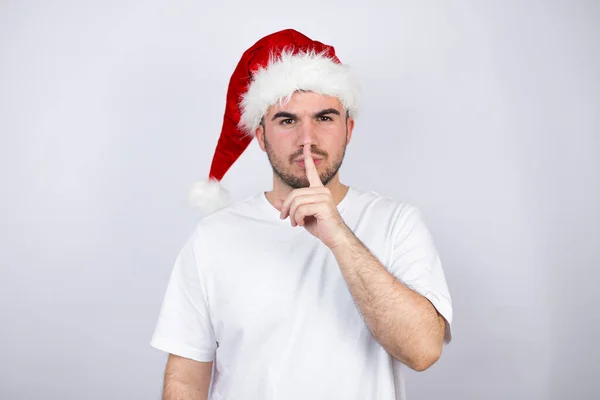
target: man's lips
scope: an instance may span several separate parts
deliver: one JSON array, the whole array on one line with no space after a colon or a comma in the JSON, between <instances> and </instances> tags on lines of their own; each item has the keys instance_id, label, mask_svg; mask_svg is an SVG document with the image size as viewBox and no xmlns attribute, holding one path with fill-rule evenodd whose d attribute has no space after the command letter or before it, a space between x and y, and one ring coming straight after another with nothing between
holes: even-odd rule
<instances>
[{"instance_id":1,"label":"man's lips","mask_svg":"<svg viewBox=\"0 0 600 400\"><path fill-rule=\"evenodd\" d=\"M296 160L295 163L302 167L304 167L305 164L304 159L298 159L300 160ZM315 166L318 166L322 160L323 159L313 159Z\"/></svg>"}]
</instances>

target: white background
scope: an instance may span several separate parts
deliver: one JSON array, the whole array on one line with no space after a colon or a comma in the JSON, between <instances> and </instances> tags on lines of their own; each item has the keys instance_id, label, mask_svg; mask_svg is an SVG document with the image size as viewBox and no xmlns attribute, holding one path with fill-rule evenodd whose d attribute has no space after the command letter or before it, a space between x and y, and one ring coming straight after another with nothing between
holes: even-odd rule
<instances>
[{"instance_id":1,"label":"white background","mask_svg":"<svg viewBox=\"0 0 600 400\"><path fill-rule=\"evenodd\" d=\"M420 207L441 253L454 304L454 340L431 370L408 374L408 399L600 399L599 314L600 214L600 3L596 1L396 1L393 6L308 1L294 2L112 1L5 1L0 2L0 346L0 399L159 399L165 355L148 346L174 258L201 215L187 207L188 185L207 176L222 120L227 82L243 51L265 34L290 27L335 47L341 59L355 67L364 82L364 104L341 174L343 182L371 189ZM272 175L265 156L254 141L222 181L237 199L270 187Z\"/></svg>"}]
</instances>

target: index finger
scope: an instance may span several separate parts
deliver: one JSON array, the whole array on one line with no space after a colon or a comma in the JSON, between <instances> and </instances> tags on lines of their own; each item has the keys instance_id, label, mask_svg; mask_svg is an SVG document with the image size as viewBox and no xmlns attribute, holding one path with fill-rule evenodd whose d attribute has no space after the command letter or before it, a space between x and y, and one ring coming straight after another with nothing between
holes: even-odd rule
<instances>
[{"instance_id":1,"label":"index finger","mask_svg":"<svg viewBox=\"0 0 600 400\"><path fill-rule=\"evenodd\" d=\"M310 187L321 187L324 185L321 181L311 153L311 148L310 144L304 145L304 161L306 172L307 177L310 185Z\"/></svg>"}]
</instances>

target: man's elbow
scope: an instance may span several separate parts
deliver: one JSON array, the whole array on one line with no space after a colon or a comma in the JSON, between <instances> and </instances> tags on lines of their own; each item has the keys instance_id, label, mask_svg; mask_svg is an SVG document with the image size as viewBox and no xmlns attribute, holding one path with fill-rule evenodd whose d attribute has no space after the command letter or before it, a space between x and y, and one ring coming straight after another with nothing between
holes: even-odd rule
<instances>
[{"instance_id":1,"label":"man's elbow","mask_svg":"<svg viewBox=\"0 0 600 400\"><path fill-rule=\"evenodd\" d=\"M407 366L417 372L421 372L428 369L438 361L441 356L442 350L442 343L435 343L424 347L417 352L414 356L407 364Z\"/></svg>"},{"instance_id":2,"label":"man's elbow","mask_svg":"<svg viewBox=\"0 0 600 400\"><path fill-rule=\"evenodd\" d=\"M411 365L409 365L410 368L417 372L422 372L428 369L434 364L437 362L441 354L440 354L429 356L425 357L425 356L422 357Z\"/></svg>"},{"instance_id":3,"label":"man's elbow","mask_svg":"<svg viewBox=\"0 0 600 400\"><path fill-rule=\"evenodd\" d=\"M438 313L438 319L440 328L436 335L424 336L428 339L422 339L416 347L414 354L413 362L410 363L409 367L418 372L425 371L438 361L441 356L443 347L446 328L445 319Z\"/></svg>"}]
</instances>

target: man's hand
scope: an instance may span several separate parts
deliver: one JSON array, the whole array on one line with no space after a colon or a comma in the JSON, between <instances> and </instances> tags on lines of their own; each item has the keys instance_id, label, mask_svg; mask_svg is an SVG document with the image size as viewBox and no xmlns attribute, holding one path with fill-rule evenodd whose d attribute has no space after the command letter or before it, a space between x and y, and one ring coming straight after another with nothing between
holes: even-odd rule
<instances>
[{"instance_id":1,"label":"man's hand","mask_svg":"<svg viewBox=\"0 0 600 400\"><path fill-rule=\"evenodd\" d=\"M318 172L311 154L311 146L307 143L304 147L304 161L306 173L310 187L293 190L283 202L281 209L281 220L290 217L291 226L303 226L306 230L319 239L330 248L335 247L350 232L340 215L330 190L321 182Z\"/></svg>"}]
</instances>

